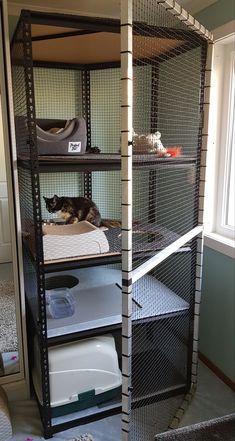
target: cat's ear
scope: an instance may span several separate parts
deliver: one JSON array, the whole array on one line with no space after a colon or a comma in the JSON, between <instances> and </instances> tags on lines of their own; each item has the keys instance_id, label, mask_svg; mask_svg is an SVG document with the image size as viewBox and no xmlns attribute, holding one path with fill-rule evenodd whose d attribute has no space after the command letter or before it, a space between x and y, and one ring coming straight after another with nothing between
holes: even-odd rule
<instances>
[{"instance_id":1,"label":"cat's ear","mask_svg":"<svg viewBox=\"0 0 235 441\"><path fill-rule=\"evenodd\" d=\"M44 201L46 202L48 198L47 198L43 196Z\"/></svg>"},{"instance_id":2,"label":"cat's ear","mask_svg":"<svg viewBox=\"0 0 235 441\"><path fill-rule=\"evenodd\" d=\"M55 194L53 197L54 200L58 200L60 198Z\"/></svg>"}]
</instances>

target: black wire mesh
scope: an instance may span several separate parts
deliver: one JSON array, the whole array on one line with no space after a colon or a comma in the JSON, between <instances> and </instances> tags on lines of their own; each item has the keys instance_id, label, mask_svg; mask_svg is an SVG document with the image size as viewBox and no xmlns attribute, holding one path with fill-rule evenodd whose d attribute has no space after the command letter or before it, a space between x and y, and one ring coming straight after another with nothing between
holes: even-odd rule
<instances>
[{"instance_id":1,"label":"black wire mesh","mask_svg":"<svg viewBox=\"0 0 235 441\"><path fill-rule=\"evenodd\" d=\"M41 203L41 207L42 219L52 219L58 217L58 213L50 213L47 211L45 202L43 198L44 197L52 198L56 194L61 197L64 196L73 197L84 196L83 180L83 176L79 173L74 172L67 174L57 172L59 173L46 173L48 174L40 173L40 187Z\"/></svg>"},{"instance_id":2,"label":"black wire mesh","mask_svg":"<svg viewBox=\"0 0 235 441\"><path fill-rule=\"evenodd\" d=\"M134 0L133 4L134 12L133 40L134 66L133 101L133 128L136 137L147 136L160 130L163 146L174 149L177 158L152 153L152 141L133 145L134 162L133 177L133 260L136 267L189 231L197 224L198 204L197 198L200 145L202 80L204 66L202 62L202 40L154 0ZM133 286L133 347L132 374L133 392L132 397L131 440L152 440L156 433L167 428L181 400L182 391L188 387L190 373L195 273L195 261L196 245L192 242L167 259ZM43 376L44 401L49 409L47 350L45 343L46 316L42 268L37 272L29 257L37 258L37 246L41 239L38 228L36 245L33 225L41 220L40 209L35 215L34 198L41 197L34 187L38 171L35 167L36 148L32 134L33 126L29 111L25 86L26 80L35 90L36 118L68 119L82 114L86 92L82 91L82 73L73 69L34 68L34 78L26 77L27 67L25 57L25 29L20 23L12 47L14 98L18 155L33 156L32 169L19 171L23 235L27 248L25 268L28 273L27 289L35 323L39 317L42 333L41 365ZM89 116L91 147L98 146L103 154L120 153L120 68L92 70L86 80L86 86L89 90L89 99L85 106ZM120 171L115 171L92 172L90 192L101 213L102 218L121 220ZM85 190L82 173L70 173L65 176L60 173L40 175L42 218L51 216L46 212L42 196L82 196ZM104 233L109 243L109 252L121 252L121 227L111 229Z\"/></svg>"},{"instance_id":3,"label":"black wire mesh","mask_svg":"<svg viewBox=\"0 0 235 441\"><path fill-rule=\"evenodd\" d=\"M34 67L34 77L35 99L36 118L41 119L68 120L77 117L82 116L82 76L81 71L70 69L60 69L41 67ZM83 182L82 175L78 173L71 173L66 175L59 173L51 174L40 174L40 191L41 197L42 219L56 218L57 214L49 214L45 206L43 196L52 197L55 193L59 196L66 196L75 197L83 194Z\"/></svg>"},{"instance_id":4,"label":"black wire mesh","mask_svg":"<svg viewBox=\"0 0 235 441\"><path fill-rule=\"evenodd\" d=\"M148 166L134 167L133 174L133 251L142 250L148 251L148 254L137 256L134 261L134 267L137 267L152 255L169 245L196 226L196 221L197 201L195 193L196 177L196 165L193 163L188 163L182 164L173 163L169 164L159 164Z\"/></svg>"},{"instance_id":5,"label":"black wire mesh","mask_svg":"<svg viewBox=\"0 0 235 441\"><path fill-rule=\"evenodd\" d=\"M16 141L17 153L26 155L28 158L30 154L29 129L27 119L28 111L27 107L26 84L26 74L25 45L25 27L23 22L19 22L14 38L14 41L11 47L12 78L13 86L13 93L14 111L16 134L17 132Z\"/></svg>"},{"instance_id":6,"label":"black wire mesh","mask_svg":"<svg viewBox=\"0 0 235 441\"><path fill-rule=\"evenodd\" d=\"M157 433L164 432L171 422L177 409L178 409L183 399L183 395L179 395L151 404L149 404L143 408L136 408L132 410L132 426L130 434L130 440L133 441L139 440L152 441ZM156 419L156 415L159 417Z\"/></svg>"},{"instance_id":7,"label":"black wire mesh","mask_svg":"<svg viewBox=\"0 0 235 441\"><path fill-rule=\"evenodd\" d=\"M149 255L141 256L133 263L135 268L151 255L167 246L197 225L198 211L198 172L201 143L200 133L202 116L200 102L203 70L202 59L202 42L199 36L188 29L186 25L166 11L163 7L152 0L146 2L140 1L133 1L133 74L134 78L133 85L133 153L142 154L142 165L141 170L134 166L133 181L133 250L141 248L143 243L147 240L149 247ZM151 140L151 135L159 131L161 135L160 141L165 149L162 153L156 140ZM144 164L152 158L152 165ZM139 231L135 232L135 224L139 225Z\"/></svg>"},{"instance_id":8,"label":"black wire mesh","mask_svg":"<svg viewBox=\"0 0 235 441\"><path fill-rule=\"evenodd\" d=\"M38 367L39 374L41 379L42 387L40 398L44 408L43 422L45 428L50 428L51 423L49 407L50 400L47 344L46 340L47 336L45 306L43 259L42 248L42 238L39 179L36 138L34 90L32 63L32 50L30 16L29 12L24 12L16 29L11 47L13 79L13 95L16 137L16 145L18 158L24 159L27 165L25 169L19 167L19 192L22 227L22 232L24 263L24 272L26 295L28 303L28 308L31 312L28 316L28 330L31 365L33 364L34 334L38 341L38 352L34 362Z\"/></svg>"},{"instance_id":9,"label":"black wire mesh","mask_svg":"<svg viewBox=\"0 0 235 441\"><path fill-rule=\"evenodd\" d=\"M102 153L118 153L120 149L120 69L116 68L111 69L106 69L91 71L90 76L90 92L91 114L91 147L98 146Z\"/></svg>"},{"instance_id":10,"label":"black wire mesh","mask_svg":"<svg viewBox=\"0 0 235 441\"><path fill-rule=\"evenodd\" d=\"M132 408L130 430L132 440L151 440L157 432L168 429L166 424L163 428L162 415L159 411L159 402L174 396L180 395L188 389L190 382L191 358L192 351L193 313L195 282L195 272L196 242L191 242L191 247L183 251L179 250L161 263L152 271L136 282L133 286L132 351ZM170 417L174 417L168 411L166 406L164 419L170 424ZM153 417L149 419L149 409L150 409Z\"/></svg>"},{"instance_id":11,"label":"black wire mesh","mask_svg":"<svg viewBox=\"0 0 235 441\"><path fill-rule=\"evenodd\" d=\"M35 229L34 219L33 198L33 192L31 176L31 171L25 169L19 168L18 176L19 178L19 185L20 203L21 219L22 235L24 243L28 245L25 245L30 248L32 255L34 259L36 254Z\"/></svg>"},{"instance_id":12,"label":"black wire mesh","mask_svg":"<svg viewBox=\"0 0 235 441\"><path fill-rule=\"evenodd\" d=\"M137 272L139 266L160 251L191 230L197 225L198 213L198 173L201 144L202 109L201 104L204 71L203 56L204 44L199 36L153 0L133 0L133 152L142 155L142 167L137 167L134 161L133 177L133 251L149 244L148 252L139 254L132 264ZM172 415L166 405L164 418L159 410L159 403L168 397L179 396L189 388L191 367L194 297L195 285L196 247L195 241L191 241L154 268L151 272L140 279L133 285L132 360L132 408L130 428L130 440L152 440L156 433L167 429ZM152 135L157 133L158 141Z\"/></svg>"},{"instance_id":13,"label":"black wire mesh","mask_svg":"<svg viewBox=\"0 0 235 441\"><path fill-rule=\"evenodd\" d=\"M82 74L80 70L66 69L45 68L34 67L35 104L36 112L36 118L51 119L60 119L64 120L74 118L78 116L82 116Z\"/></svg>"},{"instance_id":14,"label":"black wire mesh","mask_svg":"<svg viewBox=\"0 0 235 441\"><path fill-rule=\"evenodd\" d=\"M92 198L99 208L102 218L118 220L121 222L121 199L120 176L120 171L99 171L92 173Z\"/></svg>"}]
</instances>

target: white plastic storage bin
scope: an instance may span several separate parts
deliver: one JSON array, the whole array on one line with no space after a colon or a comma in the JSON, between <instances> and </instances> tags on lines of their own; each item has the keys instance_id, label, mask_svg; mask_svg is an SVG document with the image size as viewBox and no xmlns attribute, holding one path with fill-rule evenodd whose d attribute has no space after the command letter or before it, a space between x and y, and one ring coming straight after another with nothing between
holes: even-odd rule
<instances>
[{"instance_id":1,"label":"white plastic storage bin","mask_svg":"<svg viewBox=\"0 0 235 441\"><path fill-rule=\"evenodd\" d=\"M58 346L49 348L48 352L49 362L50 390L50 397L53 417L59 416L96 405L109 400L117 396L120 390L122 381L121 372L119 368L118 359L113 336L109 335L85 339L78 342L68 343ZM36 393L41 402L40 391L40 373L37 368L39 365L37 358L39 355L39 349L35 340L35 367L33 371L33 380Z\"/></svg>"}]
</instances>

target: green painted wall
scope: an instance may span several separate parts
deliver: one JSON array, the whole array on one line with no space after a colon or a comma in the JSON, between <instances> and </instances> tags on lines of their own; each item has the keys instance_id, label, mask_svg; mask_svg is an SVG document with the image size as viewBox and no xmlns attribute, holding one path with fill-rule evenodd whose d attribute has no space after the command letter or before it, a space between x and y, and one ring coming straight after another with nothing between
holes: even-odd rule
<instances>
[{"instance_id":1,"label":"green painted wall","mask_svg":"<svg viewBox=\"0 0 235 441\"><path fill-rule=\"evenodd\" d=\"M215 251L205 246L204 253L202 295L202 299L200 329L200 340L199 347L200 351L220 369L233 381L235 381L235 279L235 260L221 253ZM196 14L196 18L206 27L210 30L212 30L229 22L235 18L235 4L233 0L218 0L217 2L208 7Z\"/></svg>"},{"instance_id":2,"label":"green painted wall","mask_svg":"<svg viewBox=\"0 0 235 441\"><path fill-rule=\"evenodd\" d=\"M200 23L204 25L207 29L212 30L229 22L235 19L235 4L234 0L219 0L207 8L206 8L198 12L195 16Z\"/></svg>"},{"instance_id":3,"label":"green painted wall","mask_svg":"<svg viewBox=\"0 0 235 441\"><path fill-rule=\"evenodd\" d=\"M11 39L18 21L18 16L9 16L8 19L9 27L9 31L10 39Z\"/></svg>"},{"instance_id":4,"label":"green painted wall","mask_svg":"<svg viewBox=\"0 0 235 441\"><path fill-rule=\"evenodd\" d=\"M235 382L235 266L234 259L220 253L204 246L203 280L202 289L202 298L200 328L200 350L208 358L231 379Z\"/></svg>"}]
</instances>

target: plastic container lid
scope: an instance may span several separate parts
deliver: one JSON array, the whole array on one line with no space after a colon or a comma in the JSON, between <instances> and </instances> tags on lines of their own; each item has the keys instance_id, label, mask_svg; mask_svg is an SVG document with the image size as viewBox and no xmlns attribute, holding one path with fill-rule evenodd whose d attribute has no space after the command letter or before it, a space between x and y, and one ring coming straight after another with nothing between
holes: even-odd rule
<instances>
[{"instance_id":1,"label":"plastic container lid","mask_svg":"<svg viewBox=\"0 0 235 441\"><path fill-rule=\"evenodd\" d=\"M56 289L46 290L46 302L47 316L51 318L57 319L72 316L75 312L75 300L69 288L54 288Z\"/></svg>"}]
</instances>

